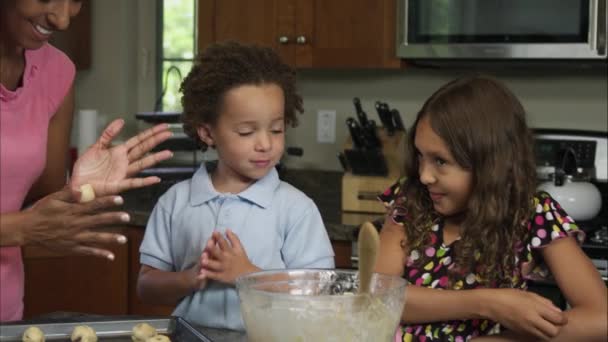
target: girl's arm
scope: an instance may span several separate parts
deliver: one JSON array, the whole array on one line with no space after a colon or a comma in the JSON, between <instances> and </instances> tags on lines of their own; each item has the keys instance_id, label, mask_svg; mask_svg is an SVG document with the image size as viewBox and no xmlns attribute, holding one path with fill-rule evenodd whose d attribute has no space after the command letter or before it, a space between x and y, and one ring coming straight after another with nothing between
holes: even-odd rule
<instances>
[{"instance_id":1,"label":"girl's arm","mask_svg":"<svg viewBox=\"0 0 608 342\"><path fill-rule=\"evenodd\" d=\"M408 285L406 289L406 304L402 316L402 322L410 324L452 320L457 319L465 319L482 318L482 302L479 297L483 294L477 291L464 291L438 290L412 285ZM405 246L407 239L403 226L397 224L387 217L380 233L380 248L375 272L399 276L403 276L404 268L408 253Z\"/></svg>"},{"instance_id":2,"label":"girl's arm","mask_svg":"<svg viewBox=\"0 0 608 342\"><path fill-rule=\"evenodd\" d=\"M401 318L403 322L408 324L434 322L458 319L466 319L483 318L482 311L483 291L465 291L437 290L408 284L406 288L406 302ZM408 252L406 246L407 238L403 226L396 224L392 219L387 218L380 232L380 248L375 272L399 276L403 276Z\"/></svg>"},{"instance_id":3,"label":"girl's arm","mask_svg":"<svg viewBox=\"0 0 608 342\"><path fill-rule=\"evenodd\" d=\"M605 341L608 334L608 304L607 289L593 264L577 244L573 237L553 241L546 247L541 250L544 260L551 271L561 291L572 308L565 312L568 318L568 322L562 329L554 341Z\"/></svg>"},{"instance_id":4,"label":"girl's arm","mask_svg":"<svg viewBox=\"0 0 608 342\"><path fill-rule=\"evenodd\" d=\"M406 289L406 302L402 316L402 321L407 324L425 323L441 321L474 319L481 318L496 321L515 331L544 338L556 335L565 321L563 313L548 300L533 293L512 289L440 290L410 285ZM375 272L402 276L408 252L404 246L407 238L403 227L396 224L389 217L386 221L380 234L380 249Z\"/></svg>"},{"instance_id":5,"label":"girl's arm","mask_svg":"<svg viewBox=\"0 0 608 342\"><path fill-rule=\"evenodd\" d=\"M184 271L176 272L159 270L146 265L142 265L140 271L138 279L137 288L138 295L142 301L152 304L175 305L183 298L197 291L202 289L206 286L207 280L199 275L200 265L196 265L193 267Z\"/></svg>"},{"instance_id":6,"label":"girl's arm","mask_svg":"<svg viewBox=\"0 0 608 342\"><path fill-rule=\"evenodd\" d=\"M68 151L68 147L71 133L74 107L74 93L73 88L70 88L62 103L50 121L48 131L46 164L42 174L30 190L27 196L25 203L30 203L39 199L53 192L58 191L66 184L66 176Z\"/></svg>"},{"instance_id":7,"label":"girl's arm","mask_svg":"<svg viewBox=\"0 0 608 342\"><path fill-rule=\"evenodd\" d=\"M564 312L567 322L547 337L554 341L605 341L608 333L607 302L607 289L592 263L578 246L573 237L555 240L541 250L545 262L550 269L562 292L572 308ZM514 332L507 332L498 336L476 338L475 341L526 341L523 337Z\"/></svg>"}]
</instances>

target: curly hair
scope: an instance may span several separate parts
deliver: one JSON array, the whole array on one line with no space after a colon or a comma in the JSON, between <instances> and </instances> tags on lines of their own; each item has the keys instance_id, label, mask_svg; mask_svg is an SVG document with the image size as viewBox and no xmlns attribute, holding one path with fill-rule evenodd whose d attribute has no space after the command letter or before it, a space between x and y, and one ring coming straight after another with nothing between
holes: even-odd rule
<instances>
[{"instance_id":1,"label":"curly hair","mask_svg":"<svg viewBox=\"0 0 608 342\"><path fill-rule=\"evenodd\" d=\"M209 147L198 137L197 130L203 124L215 124L221 111L224 96L229 90L244 85L252 85L275 84L282 88L284 99L284 107L285 123L295 127L298 123L296 112L303 113L302 98L296 91L296 77L295 70L281 61L280 57L272 49L254 45L246 45L234 42L225 42L210 45L203 53L198 55L191 70L180 86L180 90L183 94L181 101L183 108L183 113L181 117L184 132L197 142L203 152Z\"/></svg>"},{"instance_id":2,"label":"curly hair","mask_svg":"<svg viewBox=\"0 0 608 342\"><path fill-rule=\"evenodd\" d=\"M536 185L536 176L532 134L527 126L523 106L509 90L497 80L486 76L473 76L455 80L441 87L425 102L412 127L408 139L405 173L407 178L402 189L405 204L410 213L416 213L405 227L408 239L407 244L410 250L430 243L430 226L440 219L439 213L435 212L427 190L420 180L418 159L414 143L417 125L423 117L428 117L433 130L446 144L458 164L472 173L472 190L468 202L460 241L454 246L454 269L450 271L450 281L454 280L456 276L474 271L481 275L481 282L509 287L516 265L515 246L524 239L527 233L526 223L532 215L533 201Z\"/></svg>"}]
</instances>

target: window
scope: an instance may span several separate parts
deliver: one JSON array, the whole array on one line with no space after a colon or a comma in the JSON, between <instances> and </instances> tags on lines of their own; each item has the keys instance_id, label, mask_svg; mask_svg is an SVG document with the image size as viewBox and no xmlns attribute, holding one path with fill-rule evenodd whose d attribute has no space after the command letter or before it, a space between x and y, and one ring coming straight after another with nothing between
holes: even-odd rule
<instances>
[{"instance_id":1,"label":"window","mask_svg":"<svg viewBox=\"0 0 608 342\"><path fill-rule=\"evenodd\" d=\"M181 79L187 75L191 68L194 56L197 50L196 41L196 12L197 0L158 0L159 26L160 30L158 34L159 39L158 50L159 61L157 72L157 89L158 99L155 105L155 111L181 111L181 107L179 87L181 83Z\"/></svg>"}]
</instances>

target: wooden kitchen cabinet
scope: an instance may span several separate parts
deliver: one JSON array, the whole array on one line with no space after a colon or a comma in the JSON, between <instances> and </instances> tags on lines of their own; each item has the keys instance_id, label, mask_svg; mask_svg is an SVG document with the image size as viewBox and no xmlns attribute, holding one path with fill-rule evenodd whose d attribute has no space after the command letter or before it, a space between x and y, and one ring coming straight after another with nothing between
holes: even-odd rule
<instances>
[{"instance_id":1,"label":"wooden kitchen cabinet","mask_svg":"<svg viewBox=\"0 0 608 342\"><path fill-rule=\"evenodd\" d=\"M128 244L124 245L111 245L107 247L115 254L115 261L106 260L96 257L79 255L72 253L50 251L41 247L29 246L23 248L23 255L25 274L24 319L52 312L63 311L110 315L124 315L128 313L128 293L126 285L128 280ZM112 231L124 231L124 228L113 228Z\"/></svg>"},{"instance_id":2,"label":"wooden kitchen cabinet","mask_svg":"<svg viewBox=\"0 0 608 342\"><path fill-rule=\"evenodd\" d=\"M25 273L25 294L24 303L25 307L24 318L28 319L36 316L60 311L110 315L170 315L175 307L150 305L142 303L137 296L136 289L138 273L140 268L139 257L139 247L143 238L144 227L125 226L113 228L111 230L127 235L128 243L124 245L109 245L108 249L112 250L115 255L114 261L68 253L55 252L39 247L24 247L23 254Z\"/></svg>"},{"instance_id":3,"label":"wooden kitchen cabinet","mask_svg":"<svg viewBox=\"0 0 608 342\"><path fill-rule=\"evenodd\" d=\"M50 41L51 44L66 53L73 62L78 70L90 69L91 63L91 0L82 0L82 6L78 15L71 19L69 28L65 31L61 32L55 32Z\"/></svg>"},{"instance_id":4,"label":"wooden kitchen cabinet","mask_svg":"<svg viewBox=\"0 0 608 342\"><path fill-rule=\"evenodd\" d=\"M145 231L145 227L133 227L128 231L129 247L129 270L130 268L128 285L129 301L129 314L138 315L151 315L166 316L171 315L175 307L174 306L154 305L146 304L141 301L137 295L137 281L138 275L141 265L139 261L139 250Z\"/></svg>"},{"instance_id":5,"label":"wooden kitchen cabinet","mask_svg":"<svg viewBox=\"0 0 608 342\"><path fill-rule=\"evenodd\" d=\"M144 227L123 226L107 229L115 232L119 232L127 236L129 242L123 246L114 244L106 246L116 255L114 261L71 253L50 251L41 247L29 246L23 248L25 275L24 319L59 311L106 315L136 315L167 316L173 312L175 306L153 305L142 303L136 294L137 279L140 267L139 258L139 248L145 232ZM351 259L351 241L332 241L335 257L336 268L352 268Z\"/></svg>"},{"instance_id":6,"label":"wooden kitchen cabinet","mask_svg":"<svg viewBox=\"0 0 608 342\"><path fill-rule=\"evenodd\" d=\"M351 259L352 249L352 242L348 241L331 241L334 250L335 256L335 268L353 268Z\"/></svg>"},{"instance_id":7,"label":"wooden kitchen cabinet","mask_svg":"<svg viewBox=\"0 0 608 342\"><path fill-rule=\"evenodd\" d=\"M396 0L199 0L198 43L201 50L214 42L231 40L268 46L276 50L287 63L299 68L319 68L328 67L351 68L400 68L402 64L395 54L396 10Z\"/></svg>"}]
</instances>

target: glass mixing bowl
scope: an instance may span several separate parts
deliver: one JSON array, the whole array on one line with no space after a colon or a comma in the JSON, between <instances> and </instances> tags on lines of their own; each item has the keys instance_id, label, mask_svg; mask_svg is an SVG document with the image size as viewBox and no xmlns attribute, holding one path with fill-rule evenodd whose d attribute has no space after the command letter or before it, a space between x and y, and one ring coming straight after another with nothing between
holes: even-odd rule
<instances>
[{"instance_id":1,"label":"glass mixing bowl","mask_svg":"<svg viewBox=\"0 0 608 342\"><path fill-rule=\"evenodd\" d=\"M283 341L288 342L325 341L391 341L398 326L405 302L405 292L407 281L400 277L377 274L373 275L370 294L358 294L358 272L353 270L292 269L288 270L265 271L249 274L237 279L236 284L240 300L240 305L247 333L248 341L255 342Z\"/></svg>"}]
</instances>

